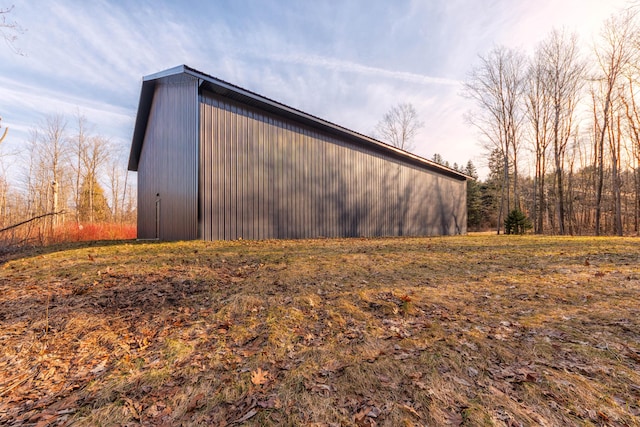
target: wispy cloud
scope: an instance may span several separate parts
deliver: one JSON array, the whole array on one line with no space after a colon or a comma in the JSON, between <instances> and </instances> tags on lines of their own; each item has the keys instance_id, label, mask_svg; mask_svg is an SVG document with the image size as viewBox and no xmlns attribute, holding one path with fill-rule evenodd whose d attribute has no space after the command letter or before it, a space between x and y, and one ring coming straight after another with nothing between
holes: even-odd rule
<instances>
[{"instance_id":1,"label":"wispy cloud","mask_svg":"<svg viewBox=\"0 0 640 427\"><path fill-rule=\"evenodd\" d=\"M313 67L318 67L330 70L367 75L373 77L391 79L406 82L429 85L451 85L455 86L460 85L461 81L446 78L434 77L410 72L391 70L369 66L349 61L315 55L305 54L275 54L263 56L265 59L275 61L298 64Z\"/></svg>"},{"instance_id":2,"label":"wispy cloud","mask_svg":"<svg viewBox=\"0 0 640 427\"><path fill-rule=\"evenodd\" d=\"M63 0L34 0L30 5L16 4L14 19L29 30L19 38L17 46L28 55L20 58L9 49L0 49L0 114L13 129L12 143L20 144L20 138L45 115L60 112L71 116L79 110L100 129L125 145L131 136L142 76L184 63L256 92L363 133L369 133L386 110L398 102L413 102L426 124L417 142L419 154L429 157L436 151L452 162L480 156L475 135L462 118L470 103L459 96L461 82L479 55L487 52L495 43L529 49L555 25L591 35L608 14L625 5L626 0L495 0L478 2L473 0L373 2L293 2L284 8L279 2L230 1L203 2L196 7L176 6L173 2L145 0L130 2Z\"/></svg>"}]
</instances>

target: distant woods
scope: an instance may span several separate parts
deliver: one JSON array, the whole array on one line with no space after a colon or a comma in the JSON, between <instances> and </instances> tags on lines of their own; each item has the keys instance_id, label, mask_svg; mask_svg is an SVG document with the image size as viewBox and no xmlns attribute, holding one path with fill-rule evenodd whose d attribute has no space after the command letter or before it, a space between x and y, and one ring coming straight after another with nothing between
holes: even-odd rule
<instances>
[{"instance_id":1,"label":"distant woods","mask_svg":"<svg viewBox=\"0 0 640 427\"><path fill-rule=\"evenodd\" d=\"M535 233L568 234L637 234L640 230L640 70L640 31L637 11L632 9L611 17L604 24L594 46L585 48L575 35L556 30L547 35L529 57L521 50L498 46L482 57L471 71L465 84L465 95L475 102L475 109L468 114L468 121L480 131L486 151L490 174L485 183L474 183L483 187L483 203L495 207L492 216L484 218L500 232L506 214L514 209L523 210L531 220Z\"/></svg>"},{"instance_id":2,"label":"distant woods","mask_svg":"<svg viewBox=\"0 0 640 427\"><path fill-rule=\"evenodd\" d=\"M0 235L0 241L18 242L24 240L49 241L63 229L66 233L73 227L79 234L89 224L102 224L107 223L134 224L136 212L135 190L127 180L127 172L121 149L117 150L108 138L92 132L91 127L83 116L74 117L71 127L66 118L60 115L46 117L42 124L30 130L27 144L21 151L10 156L0 151L0 229L11 230L13 236ZM5 172L8 168L12 168L16 179L9 181ZM17 224L25 224L22 228L11 227ZM107 238L98 234L92 238ZM83 240L80 236L72 240Z\"/></svg>"}]
</instances>

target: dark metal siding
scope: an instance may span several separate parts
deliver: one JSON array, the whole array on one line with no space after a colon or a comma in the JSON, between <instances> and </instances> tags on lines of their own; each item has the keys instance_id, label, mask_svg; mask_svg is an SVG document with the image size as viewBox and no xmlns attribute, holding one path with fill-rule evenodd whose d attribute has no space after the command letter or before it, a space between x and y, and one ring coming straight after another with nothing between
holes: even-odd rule
<instances>
[{"instance_id":1,"label":"dark metal siding","mask_svg":"<svg viewBox=\"0 0 640 427\"><path fill-rule=\"evenodd\" d=\"M198 91L197 78L185 75L178 75L157 80L148 122L140 156L138 172L138 238L158 238L166 240L198 239ZM156 236L156 204L159 200L159 236Z\"/></svg>"},{"instance_id":2,"label":"dark metal siding","mask_svg":"<svg viewBox=\"0 0 640 427\"><path fill-rule=\"evenodd\" d=\"M466 233L466 182L398 159L277 116L208 92L203 92L200 97L201 183L202 238L209 240L367 236L441 235Z\"/></svg>"}]
</instances>

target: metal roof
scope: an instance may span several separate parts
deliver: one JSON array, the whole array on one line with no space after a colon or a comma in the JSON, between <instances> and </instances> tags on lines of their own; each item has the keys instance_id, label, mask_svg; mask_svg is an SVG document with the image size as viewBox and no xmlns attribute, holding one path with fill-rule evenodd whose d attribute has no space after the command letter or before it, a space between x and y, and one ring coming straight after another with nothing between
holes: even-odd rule
<instances>
[{"instance_id":1,"label":"metal roof","mask_svg":"<svg viewBox=\"0 0 640 427\"><path fill-rule=\"evenodd\" d=\"M137 171L139 159L152 103L156 82L161 79L182 74L188 75L199 79L200 90L205 90L240 102L304 124L313 128L347 139L352 142L376 149L398 159L423 166L460 180L473 179L467 175L414 154L397 148L367 136L301 111L240 87L214 77L185 65L179 66L146 76L143 79L138 110L136 118L128 167L132 171Z\"/></svg>"}]
</instances>

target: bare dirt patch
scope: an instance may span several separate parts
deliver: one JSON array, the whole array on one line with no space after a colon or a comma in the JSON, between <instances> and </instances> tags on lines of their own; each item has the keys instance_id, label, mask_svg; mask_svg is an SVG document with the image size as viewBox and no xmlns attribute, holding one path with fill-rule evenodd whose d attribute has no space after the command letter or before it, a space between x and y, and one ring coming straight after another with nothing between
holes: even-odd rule
<instances>
[{"instance_id":1,"label":"bare dirt patch","mask_svg":"<svg viewBox=\"0 0 640 427\"><path fill-rule=\"evenodd\" d=\"M134 243L56 247L15 256L0 266L0 425L178 425L392 425L640 425L640 240L629 238L568 238L496 236L467 236L451 238L317 240L310 241Z\"/></svg>"}]
</instances>

